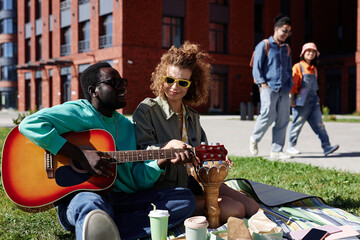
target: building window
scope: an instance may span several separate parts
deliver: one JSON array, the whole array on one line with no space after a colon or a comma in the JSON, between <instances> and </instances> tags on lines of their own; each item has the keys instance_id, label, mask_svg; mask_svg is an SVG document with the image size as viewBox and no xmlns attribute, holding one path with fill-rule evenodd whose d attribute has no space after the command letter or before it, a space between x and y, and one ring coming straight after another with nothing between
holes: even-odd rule
<instances>
[{"instance_id":1,"label":"building window","mask_svg":"<svg viewBox=\"0 0 360 240\"><path fill-rule=\"evenodd\" d=\"M8 43L4 43L0 44L1 48L1 54L0 56L3 57L12 58L17 57L17 44L12 42L6 42Z\"/></svg>"},{"instance_id":2,"label":"building window","mask_svg":"<svg viewBox=\"0 0 360 240\"><path fill-rule=\"evenodd\" d=\"M178 47L182 44L183 40L183 22L182 18L170 17L165 16L163 17L162 30L162 47L165 48L170 48L173 44L174 46Z\"/></svg>"},{"instance_id":3,"label":"building window","mask_svg":"<svg viewBox=\"0 0 360 240\"><path fill-rule=\"evenodd\" d=\"M263 13L264 5L263 1L262 3L255 2L254 17L254 29L255 37L254 35L255 45L259 42L264 39L263 20Z\"/></svg>"},{"instance_id":4,"label":"building window","mask_svg":"<svg viewBox=\"0 0 360 240\"><path fill-rule=\"evenodd\" d=\"M79 44L78 49L79 53L86 52L90 50L90 21L84 21L86 22L81 22L79 25Z\"/></svg>"},{"instance_id":5,"label":"building window","mask_svg":"<svg viewBox=\"0 0 360 240\"><path fill-rule=\"evenodd\" d=\"M42 38L41 36L37 36L36 39L36 59L37 61L42 59Z\"/></svg>"},{"instance_id":6,"label":"building window","mask_svg":"<svg viewBox=\"0 0 360 240\"><path fill-rule=\"evenodd\" d=\"M18 94L13 94L17 92L9 91L1 91L0 95L1 99L1 109L9 109L11 108L16 109L17 104L16 103L17 97L16 95Z\"/></svg>"},{"instance_id":7,"label":"building window","mask_svg":"<svg viewBox=\"0 0 360 240\"><path fill-rule=\"evenodd\" d=\"M26 39L25 42L25 62L30 62L31 60L31 43L30 39Z\"/></svg>"},{"instance_id":8,"label":"building window","mask_svg":"<svg viewBox=\"0 0 360 240\"><path fill-rule=\"evenodd\" d=\"M52 48L53 50L52 45L53 47L52 38L53 38L52 35L53 35L52 31L50 32L49 33L49 58L52 58Z\"/></svg>"},{"instance_id":9,"label":"building window","mask_svg":"<svg viewBox=\"0 0 360 240\"><path fill-rule=\"evenodd\" d=\"M8 66L1 66L1 80L6 81L16 81L17 79L17 75L16 66L12 66L10 65Z\"/></svg>"},{"instance_id":10,"label":"building window","mask_svg":"<svg viewBox=\"0 0 360 240\"><path fill-rule=\"evenodd\" d=\"M35 11L35 19L37 19L41 18L41 0L36 0L35 3L36 4Z\"/></svg>"},{"instance_id":11,"label":"building window","mask_svg":"<svg viewBox=\"0 0 360 240\"><path fill-rule=\"evenodd\" d=\"M62 94L62 103L66 102L71 100L71 74L69 73L65 74L62 74L61 76Z\"/></svg>"},{"instance_id":12,"label":"building window","mask_svg":"<svg viewBox=\"0 0 360 240\"><path fill-rule=\"evenodd\" d=\"M37 109L41 109L42 107L42 80L41 78L37 78L36 81L36 107Z\"/></svg>"},{"instance_id":13,"label":"building window","mask_svg":"<svg viewBox=\"0 0 360 240\"><path fill-rule=\"evenodd\" d=\"M30 8L31 4L31 1L29 0L26 1L25 10L25 23L30 22L30 16L31 6Z\"/></svg>"},{"instance_id":14,"label":"building window","mask_svg":"<svg viewBox=\"0 0 360 240\"><path fill-rule=\"evenodd\" d=\"M226 111L226 104L225 100L226 92L226 85L227 75L225 74L212 74L211 76L211 80L209 92L209 111L212 112L222 112Z\"/></svg>"},{"instance_id":15,"label":"building window","mask_svg":"<svg viewBox=\"0 0 360 240\"><path fill-rule=\"evenodd\" d=\"M53 106L53 97L52 99L53 93L53 70L51 69L50 68L48 73L49 79L48 84L49 90L48 95L49 93L49 105L50 107Z\"/></svg>"},{"instance_id":16,"label":"building window","mask_svg":"<svg viewBox=\"0 0 360 240\"><path fill-rule=\"evenodd\" d=\"M209 3L212 4L222 5L227 6L228 5L227 0L209 0Z\"/></svg>"},{"instance_id":17,"label":"building window","mask_svg":"<svg viewBox=\"0 0 360 240\"><path fill-rule=\"evenodd\" d=\"M30 80L26 80L25 83L25 100L26 98L25 105L25 110L30 110L31 102L31 82Z\"/></svg>"},{"instance_id":18,"label":"building window","mask_svg":"<svg viewBox=\"0 0 360 240\"><path fill-rule=\"evenodd\" d=\"M60 10L62 11L68 9L70 9L71 5L71 1L69 0L62 0L60 3Z\"/></svg>"},{"instance_id":19,"label":"building window","mask_svg":"<svg viewBox=\"0 0 360 240\"><path fill-rule=\"evenodd\" d=\"M214 23L210 23L209 32L209 51L212 52L222 53L226 53L227 50L226 47L227 38L226 40L227 33L226 26L225 24Z\"/></svg>"},{"instance_id":20,"label":"building window","mask_svg":"<svg viewBox=\"0 0 360 240\"><path fill-rule=\"evenodd\" d=\"M16 33L17 31L16 19L10 18L7 18L0 20L0 33L9 34Z\"/></svg>"},{"instance_id":21,"label":"building window","mask_svg":"<svg viewBox=\"0 0 360 240\"><path fill-rule=\"evenodd\" d=\"M89 0L78 0L78 3L79 5L88 3L91 1Z\"/></svg>"},{"instance_id":22,"label":"building window","mask_svg":"<svg viewBox=\"0 0 360 240\"><path fill-rule=\"evenodd\" d=\"M99 27L100 25L99 34L99 48L104 48L111 47L112 45L113 26L113 18L112 14L108 14L100 17L100 22Z\"/></svg>"},{"instance_id":23,"label":"building window","mask_svg":"<svg viewBox=\"0 0 360 240\"><path fill-rule=\"evenodd\" d=\"M61 56L65 56L70 55L71 51L71 28L69 27L65 27L61 29L61 47L60 54Z\"/></svg>"}]
</instances>

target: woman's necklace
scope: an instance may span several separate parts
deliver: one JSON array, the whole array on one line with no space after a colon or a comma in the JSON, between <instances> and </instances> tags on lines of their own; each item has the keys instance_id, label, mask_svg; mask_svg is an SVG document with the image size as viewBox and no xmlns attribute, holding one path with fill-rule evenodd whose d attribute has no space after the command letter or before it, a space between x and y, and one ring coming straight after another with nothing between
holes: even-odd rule
<instances>
[{"instance_id":1,"label":"woman's necklace","mask_svg":"<svg viewBox=\"0 0 360 240\"><path fill-rule=\"evenodd\" d=\"M183 111L182 111L178 113L178 117L179 121L182 121L183 119Z\"/></svg>"}]
</instances>

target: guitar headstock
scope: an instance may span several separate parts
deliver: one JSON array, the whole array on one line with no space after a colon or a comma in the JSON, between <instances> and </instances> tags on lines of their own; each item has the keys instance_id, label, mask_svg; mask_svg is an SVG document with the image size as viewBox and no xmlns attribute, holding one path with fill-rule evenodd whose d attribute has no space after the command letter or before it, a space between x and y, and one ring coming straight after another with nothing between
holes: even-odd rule
<instances>
[{"instance_id":1,"label":"guitar headstock","mask_svg":"<svg viewBox=\"0 0 360 240\"><path fill-rule=\"evenodd\" d=\"M209 145L201 144L201 145L195 148L196 152L196 156L200 158L200 160L205 161L216 160L214 161L224 160L226 159L227 151L224 146L225 145L216 144L218 145Z\"/></svg>"}]
</instances>

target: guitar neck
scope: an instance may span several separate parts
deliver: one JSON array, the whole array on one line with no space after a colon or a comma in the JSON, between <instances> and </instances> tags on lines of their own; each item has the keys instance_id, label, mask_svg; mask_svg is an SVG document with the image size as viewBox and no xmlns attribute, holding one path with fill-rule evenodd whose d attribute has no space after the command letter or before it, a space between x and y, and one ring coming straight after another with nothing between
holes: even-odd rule
<instances>
[{"instance_id":1,"label":"guitar neck","mask_svg":"<svg viewBox=\"0 0 360 240\"><path fill-rule=\"evenodd\" d=\"M109 162L115 163L134 162L151 160L158 159L171 159L176 157L175 153L179 153L184 152L187 150L185 149L156 149L152 150L143 150L121 151L110 151L104 153L107 153L110 157L111 155L111 159L108 159ZM195 153L195 148L190 149Z\"/></svg>"}]
</instances>

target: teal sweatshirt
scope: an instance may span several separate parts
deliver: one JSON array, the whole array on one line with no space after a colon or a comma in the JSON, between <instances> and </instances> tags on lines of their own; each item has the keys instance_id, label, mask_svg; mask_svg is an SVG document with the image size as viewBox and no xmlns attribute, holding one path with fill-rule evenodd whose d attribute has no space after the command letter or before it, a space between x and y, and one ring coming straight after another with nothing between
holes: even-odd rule
<instances>
[{"instance_id":1,"label":"teal sweatshirt","mask_svg":"<svg viewBox=\"0 0 360 240\"><path fill-rule=\"evenodd\" d=\"M61 136L64 133L72 131L82 131L94 129L104 129L110 133L115 141L116 145L116 150L120 151L125 150L136 150L136 144L134 126L130 120L121 114L115 111L111 119L102 115L95 109L91 103L86 100L82 99L83 100L71 101L49 108L45 108L33 114L26 117L19 126L19 131L30 140L42 148L47 150L55 155L58 153L67 140ZM129 162L117 164L117 176L113 190L117 192L133 193L142 190L151 188L160 175L164 171L159 168L156 160L141 162Z\"/></svg>"}]
</instances>

